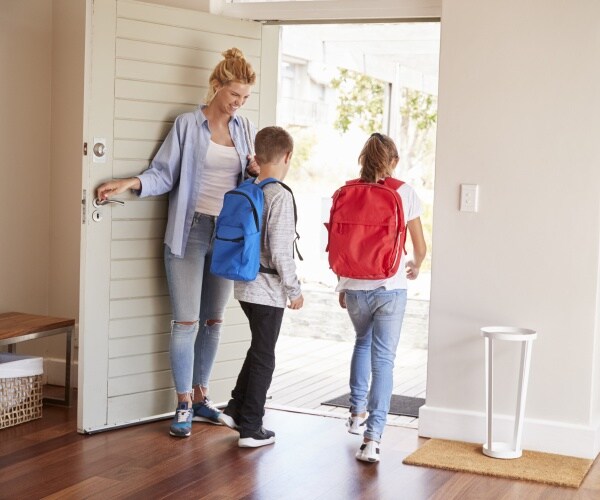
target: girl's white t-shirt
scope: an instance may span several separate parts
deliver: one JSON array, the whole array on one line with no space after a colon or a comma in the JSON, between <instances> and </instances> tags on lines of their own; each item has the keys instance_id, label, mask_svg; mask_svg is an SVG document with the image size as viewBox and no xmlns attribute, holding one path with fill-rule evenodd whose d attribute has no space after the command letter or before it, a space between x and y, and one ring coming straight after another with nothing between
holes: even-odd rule
<instances>
[{"instance_id":1,"label":"girl's white t-shirt","mask_svg":"<svg viewBox=\"0 0 600 500\"><path fill-rule=\"evenodd\" d=\"M356 279L344 277L340 277L336 290L338 292L346 290L373 290L382 287L387 290L400 289L406 289L408 284L405 267L406 255L402 252L400 264L397 273L393 276L384 279L372 280ZM398 189L403 205L405 221L407 222L421 216L421 203L415 191L412 187L405 183Z\"/></svg>"},{"instance_id":2,"label":"girl's white t-shirt","mask_svg":"<svg viewBox=\"0 0 600 500\"><path fill-rule=\"evenodd\" d=\"M239 175L241 170L240 159L235 147L225 146L210 141L205 161L205 165L200 174L200 188L196 207L196 211L208 215L218 216L222 208L224 194L228 191L236 187Z\"/></svg>"}]
</instances>

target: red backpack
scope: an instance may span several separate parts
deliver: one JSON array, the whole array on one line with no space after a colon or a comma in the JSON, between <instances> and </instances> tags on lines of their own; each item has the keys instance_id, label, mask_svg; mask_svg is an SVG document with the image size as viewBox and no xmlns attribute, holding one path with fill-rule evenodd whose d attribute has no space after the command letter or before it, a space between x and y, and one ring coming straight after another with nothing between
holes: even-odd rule
<instances>
[{"instance_id":1,"label":"red backpack","mask_svg":"<svg viewBox=\"0 0 600 500\"><path fill-rule=\"evenodd\" d=\"M383 279L394 275L398 270L406 237L406 227L402 201L397 191L404 182L389 177L377 183L366 182L359 179L349 181L334 193L329 222L325 224L328 231L328 244L326 249L331 269L339 276L360 279Z\"/></svg>"}]
</instances>

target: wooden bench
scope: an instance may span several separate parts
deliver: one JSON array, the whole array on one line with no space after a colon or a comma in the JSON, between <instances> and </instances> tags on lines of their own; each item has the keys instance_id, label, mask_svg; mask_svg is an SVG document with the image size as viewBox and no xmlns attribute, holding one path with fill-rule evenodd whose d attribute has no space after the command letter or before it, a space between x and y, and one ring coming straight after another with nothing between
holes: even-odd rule
<instances>
[{"instance_id":1,"label":"wooden bench","mask_svg":"<svg viewBox=\"0 0 600 500\"><path fill-rule=\"evenodd\" d=\"M65 386L64 399L48 398L44 398L44 403L54 404L64 406L70 406L71 400L71 382L70 384L72 357L71 342L72 334L75 323L75 319L62 318L28 314L16 312L0 313L0 346L8 346L9 352L14 353L16 343L64 333L66 335L65 378Z\"/></svg>"}]
</instances>

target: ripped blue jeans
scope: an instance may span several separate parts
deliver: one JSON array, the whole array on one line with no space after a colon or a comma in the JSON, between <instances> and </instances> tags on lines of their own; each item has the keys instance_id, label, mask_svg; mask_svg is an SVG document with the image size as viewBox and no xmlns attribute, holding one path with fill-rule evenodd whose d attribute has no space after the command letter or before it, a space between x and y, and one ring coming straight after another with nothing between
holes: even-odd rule
<instances>
[{"instance_id":1,"label":"ripped blue jeans","mask_svg":"<svg viewBox=\"0 0 600 500\"><path fill-rule=\"evenodd\" d=\"M217 352L224 315L224 311L232 292L233 282L211 274L210 269L216 217L202 214L196 212L183 258L175 257L165 245L165 264L172 309L172 319L170 347L170 362L176 391L180 394L190 393L193 386L208 387L211 372ZM189 326L179 322L195 322Z\"/></svg>"}]
</instances>

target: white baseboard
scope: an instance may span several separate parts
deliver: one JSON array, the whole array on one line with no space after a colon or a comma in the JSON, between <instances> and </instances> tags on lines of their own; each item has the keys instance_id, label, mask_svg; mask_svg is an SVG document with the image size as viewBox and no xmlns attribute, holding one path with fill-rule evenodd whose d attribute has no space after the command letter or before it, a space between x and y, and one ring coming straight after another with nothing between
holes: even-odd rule
<instances>
[{"instance_id":1,"label":"white baseboard","mask_svg":"<svg viewBox=\"0 0 600 500\"><path fill-rule=\"evenodd\" d=\"M44 365L43 383L53 385L64 386L65 380L65 360L58 358L49 358L45 357L43 365ZM78 378L78 362L74 359L71 369L71 387L76 389Z\"/></svg>"},{"instance_id":2,"label":"white baseboard","mask_svg":"<svg viewBox=\"0 0 600 500\"><path fill-rule=\"evenodd\" d=\"M557 454L591 459L595 459L600 451L600 422L590 426L569 424L563 422L529 419L525 418L523 430L522 445L523 449ZM485 412L460 411L426 405L420 408L419 417L419 435L423 437L453 440L475 443L484 443L486 438L486 427ZM514 422L514 417L503 415L494 415L494 434L493 441L502 441L511 442Z\"/></svg>"}]
</instances>

